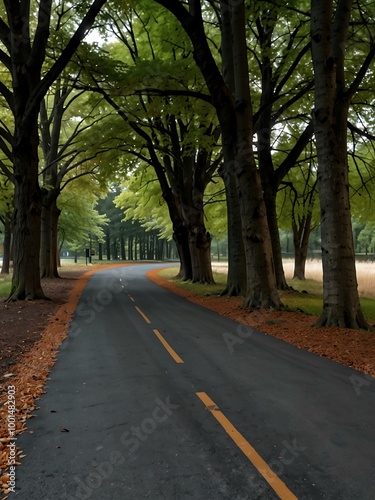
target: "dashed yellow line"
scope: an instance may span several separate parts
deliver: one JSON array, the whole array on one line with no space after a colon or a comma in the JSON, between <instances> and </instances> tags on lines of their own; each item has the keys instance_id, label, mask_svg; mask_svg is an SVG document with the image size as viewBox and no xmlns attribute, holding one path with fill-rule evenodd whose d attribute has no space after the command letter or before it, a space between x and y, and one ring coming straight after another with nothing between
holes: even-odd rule
<instances>
[{"instance_id":1,"label":"dashed yellow line","mask_svg":"<svg viewBox=\"0 0 375 500\"><path fill-rule=\"evenodd\" d=\"M160 333L158 330L154 329L153 331L157 337L171 356L177 364L178 363L184 363L184 362L181 358L168 343Z\"/></svg>"},{"instance_id":2,"label":"dashed yellow line","mask_svg":"<svg viewBox=\"0 0 375 500\"><path fill-rule=\"evenodd\" d=\"M151 322L145 314L136 306L135 307L135 308L137 311L143 318L146 322L146 323L150 324Z\"/></svg>"},{"instance_id":3,"label":"dashed yellow line","mask_svg":"<svg viewBox=\"0 0 375 500\"><path fill-rule=\"evenodd\" d=\"M279 497L283 500L299 500L288 488L285 484L272 470L269 466L256 451L244 437L231 423L219 409L210 397L204 392L197 392L196 394L201 400L205 406L212 414L236 444L264 478Z\"/></svg>"}]
</instances>

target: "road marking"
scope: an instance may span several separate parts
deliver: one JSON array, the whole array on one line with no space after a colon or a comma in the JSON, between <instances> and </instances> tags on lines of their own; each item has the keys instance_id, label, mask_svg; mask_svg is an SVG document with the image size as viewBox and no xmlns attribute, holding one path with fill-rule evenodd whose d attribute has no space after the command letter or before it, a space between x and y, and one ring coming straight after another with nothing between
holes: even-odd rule
<instances>
[{"instance_id":1,"label":"road marking","mask_svg":"<svg viewBox=\"0 0 375 500\"><path fill-rule=\"evenodd\" d=\"M138 312L143 318L146 322L146 323L150 324L151 322L145 314L136 306L135 307L135 308Z\"/></svg>"},{"instance_id":2,"label":"road marking","mask_svg":"<svg viewBox=\"0 0 375 500\"><path fill-rule=\"evenodd\" d=\"M209 396L204 392L197 392L196 394L201 400L205 406L222 426L227 433L264 478L279 497L283 500L299 500L288 488L285 484L272 470L268 465L244 437L231 423L219 409Z\"/></svg>"},{"instance_id":3,"label":"road marking","mask_svg":"<svg viewBox=\"0 0 375 500\"><path fill-rule=\"evenodd\" d=\"M128 296L132 302L135 302L134 298L132 296L128 295Z\"/></svg>"},{"instance_id":4,"label":"road marking","mask_svg":"<svg viewBox=\"0 0 375 500\"><path fill-rule=\"evenodd\" d=\"M173 349L164 338L160 333L158 330L154 329L153 331L165 348L171 356L175 361L177 363L184 363L184 362L181 358Z\"/></svg>"}]
</instances>

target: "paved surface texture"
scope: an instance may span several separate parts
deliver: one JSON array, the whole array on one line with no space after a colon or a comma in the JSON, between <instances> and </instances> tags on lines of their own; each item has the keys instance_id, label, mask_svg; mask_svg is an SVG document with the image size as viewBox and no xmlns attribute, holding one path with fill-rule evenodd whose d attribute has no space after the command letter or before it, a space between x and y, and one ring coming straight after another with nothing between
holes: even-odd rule
<instances>
[{"instance_id":1,"label":"paved surface texture","mask_svg":"<svg viewBox=\"0 0 375 500\"><path fill-rule=\"evenodd\" d=\"M102 271L93 276L86 287L71 325L69 338L63 344L35 418L28 422L30 432L19 436L18 444L27 456L17 470L15 497L26 500L71 500L75 499L126 500L153 499L300 499L373 500L375 496L375 380L335 363L238 324L169 292L144 278L146 271L156 266L147 264Z\"/></svg>"}]
</instances>

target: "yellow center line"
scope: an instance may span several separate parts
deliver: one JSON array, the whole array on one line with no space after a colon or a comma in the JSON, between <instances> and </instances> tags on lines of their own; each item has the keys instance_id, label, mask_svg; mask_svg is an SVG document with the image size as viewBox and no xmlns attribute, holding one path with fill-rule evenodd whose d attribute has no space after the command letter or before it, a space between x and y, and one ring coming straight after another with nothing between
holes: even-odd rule
<instances>
[{"instance_id":1,"label":"yellow center line","mask_svg":"<svg viewBox=\"0 0 375 500\"><path fill-rule=\"evenodd\" d=\"M145 314L136 306L135 307L135 308L138 312L143 318L146 322L146 323L150 324L151 322Z\"/></svg>"},{"instance_id":2,"label":"yellow center line","mask_svg":"<svg viewBox=\"0 0 375 500\"><path fill-rule=\"evenodd\" d=\"M158 330L154 329L153 331L165 348L177 364L178 363L184 363L184 362L181 358L173 349L164 338L160 333Z\"/></svg>"},{"instance_id":3,"label":"yellow center line","mask_svg":"<svg viewBox=\"0 0 375 500\"><path fill-rule=\"evenodd\" d=\"M205 392L197 392L196 394L201 400L205 406L222 426L227 433L250 461L264 478L279 497L283 500L299 500L288 488L285 484L272 470L268 465L238 430L230 422L221 411L219 411L217 406Z\"/></svg>"}]
</instances>

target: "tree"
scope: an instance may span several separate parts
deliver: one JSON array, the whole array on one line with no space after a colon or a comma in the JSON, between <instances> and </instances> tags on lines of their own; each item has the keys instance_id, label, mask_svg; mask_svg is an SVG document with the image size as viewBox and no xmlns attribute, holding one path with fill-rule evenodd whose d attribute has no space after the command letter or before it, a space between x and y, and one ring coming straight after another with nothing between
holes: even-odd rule
<instances>
[{"instance_id":1,"label":"tree","mask_svg":"<svg viewBox=\"0 0 375 500\"><path fill-rule=\"evenodd\" d=\"M241 211L242 233L246 259L247 288L245 300L245 305L253 307L279 307L281 303L276 287L272 258L272 249L259 171L257 170L253 152L252 108L249 90L249 77L247 57L244 2L221 2L223 9L231 9L231 40L233 51L234 98L215 62L208 44L204 29L201 5L198 0L192 0L187 10L182 2L167 0L155 0L166 8L178 19L192 42L195 60L205 79L221 127L225 168L235 168L236 179ZM233 154L235 162L233 166Z\"/></svg>"},{"instance_id":2,"label":"tree","mask_svg":"<svg viewBox=\"0 0 375 500\"><path fill-rule=\"evenodd\" d=\"M95 190L95 186L92 180L88 177L84 177L72 184L69 190L64 190L58 198L58 208L61 212L58 229L59 233L60 249L64 246L74 251L79 250L81 251L89 247L90 240L100 241L104 242L104 229L109 221L107 216L98 212L97 208L98 200L98 196L94 194Z\"/></svg>"},{"instance_id":3,"label":"tree","mask_svg":"<svg viewBox=\"0 0 375 500\"><path fill-rule=\"evenodd\" d=\"M301 8L296 12L287 6L272 2L254 2L254 20L250 19L249 24L250 31L249 40L254 61L252 70L258 65L260 74L257 80L252 74L252 84L257 83L260 88L259 107L254 113L254 128L257 133L257 159L262 181L268 222L271 238L276 280L278 289L286 289L287 285L283 270L276 207L276 196L281 183L289 171L296 165L298 158L311 139L313 132L310 115L309 92L314 85L309 63L310 43L308 29L308 12L304 13ZM280 154L275 160L274 148L285 151L284 158L280 161ZM283 140L283 136L288 136L288 141Z\"/></svg>"},{"instance_id":4,"label":"tree","mask_svg":"<svg viewBox=\"0 0 375 500\"><path fill-rule=\"evenodd\" d=\"M320 196L323 273L323 312L317 324L319 326L337 326L355 328L368 328L360 306L357 284L349 197L347 143L347 125L349 108L353 97L364 78L375 53L375 45L373 41L356 74L355 78L351 77L350 84L346 82L346 47L352 11L352 0L339 0L334 10L333 0L312 0L311 21L312 56L315 79L315 99L313 117L318 159L318 184Z\"/></svg>"},{"instance_id":5,"label":"tree","mask_svg":"<svg viewBox=\"0 0 375 500\"><path fill-rule=\"evenodd\" d=\"M117 14L110 14L111 28L121 42L112 47L112 51L127 63L123 71L127 84L127 91L124 97L124 76L116 71L111 78L104 78L97 70L90 71L91 88L102 94L106 100L122 117L129 136L135 141L132 145L128 144L121 149L137 157L140 162L147 163L154 169L161 186L174 228L174 238L180 254L182 279L190 279L194 282L208 283L213 281L210 257L211 236L205 227L203 204L204 192L221 160L216 147L220 135L215 115L210 105L182 95L192 80L196 83L202 78L191 69L190 44L180 27L171 37L164 41L165 34L157 30L158 36L154 36L156 23L149 19L149 14L133 10L134 16L130 15L124 20ZM157 75L158 82L167 86L167 90L159 89L159 93L154 94L148 83L156 80L149 75ZM177 51L188 54L180 62L175 60ZM162 55L155 56L155 47L164 48ZM148 42L145 49L142 43L146 29ZM181 95L173 95L173 88ZM115 69L121 65L114 61ZM170 72L173 64L173 78Z\"/></svg>"},{"instance_id":6,"label":"tree","mask_svg":"<svg viewBox=\"0 0 375 500\"><path fill-rule=\"evenodd\" d=\"M0 17L0 40L4 48L0 51L0 62L11 78L11 89L1 82L0 91L13 115L14 121L14 129L11 140L12 147L13 175L15 185L14 208L14 270L9 300L36 299L44 298L40 280L39 256L40 244L41 192L38 182L38 141L38 114L41 101L52 84L64 69L92 24L106 0L94 0L88 9L81 22L54 64L47 70L44 65L47 55L47 47L50 34L50 26L53 0L41 0L37 9L35 30L32 34L35 14L30 0L3 0L7 21ZM1 126L0 135L9 137L9 131Z\"/></svg>"},{"instance_id":7,"label":"tree","mask_svg":"<svg viewBox=\"0 0 375 500\"><path fill-rule=\"evenodd\" d=\"M319 222L318 209L318 199L316 173L316 167L313 155L306 150L305 154L305 158L300 161L297 168L292 169L282 183L278 198L281 205L279 221L281 227L288 228L292 227L294 251L294 268L293 279L305 280L305 270L310 234L317 227Z\"/></svg>"},{"instance_id":8,"label":"tree","mask_svg":"<svg viewBox=\"0 0 375 500\"><path fill-rule=\"evenodd\" d=\"M112 157L118 146L118 140L113 140L103 131L113 117L96 110L99 102L84 92L78 92L73 89L77 78L72 75L74 69L68 67L64 74L58 78L41 103L40 116L41 146L44 160L41 175L42 183L41 246L40 256L41 278L58 277L57 264L57 230L60 211L57 206L57 201L62 190L68 188L73 181L87 175L94 175L108 181L111 175L111 168L117 160ZM106 121L105 126L100 127L101 121Z\"/></svg>"}]
</instances>

